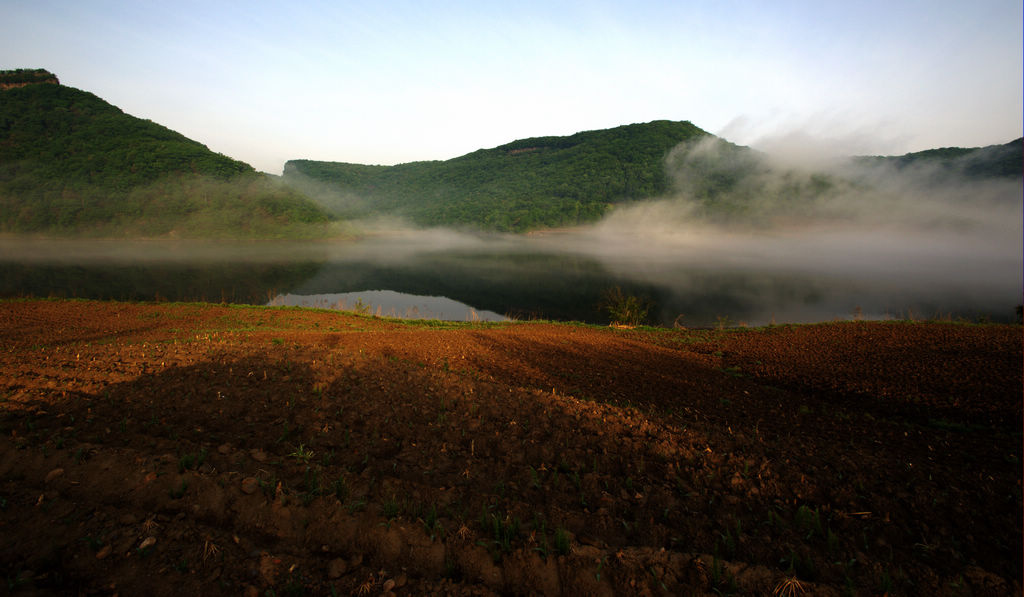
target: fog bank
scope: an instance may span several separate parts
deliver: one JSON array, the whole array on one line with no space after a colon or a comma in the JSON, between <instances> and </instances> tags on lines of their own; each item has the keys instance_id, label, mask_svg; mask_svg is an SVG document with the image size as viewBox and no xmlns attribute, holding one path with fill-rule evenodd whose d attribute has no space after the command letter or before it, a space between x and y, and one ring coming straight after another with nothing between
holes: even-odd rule
<instances>
[{"instance_id":1,"label":"fog bank","mask_svg":"<svg viewBox=\"0 0 1024 597\"><path fill-rule=\"evenodd\" d=\"M566 240L580 250L614 261L618 259L703 263L713 267L745 266L769 270L797 270L839 274L937 276L970 284L1001 276L1021 277L1022 247L1022 181L1018 179L967 179L927 163L898 170L888 163L865 163L849 160L813 170L784 167L767 156L711 138L695 145L679 147L666 158L675 191L661 199L617 207L604 220Z\"/></svg>"}]
</instances>

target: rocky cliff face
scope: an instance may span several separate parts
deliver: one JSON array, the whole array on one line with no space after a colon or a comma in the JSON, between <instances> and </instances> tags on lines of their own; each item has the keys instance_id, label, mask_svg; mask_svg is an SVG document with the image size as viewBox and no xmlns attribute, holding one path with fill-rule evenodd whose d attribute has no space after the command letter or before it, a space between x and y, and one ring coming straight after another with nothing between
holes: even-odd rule
<instances>
[{"instance_id":1,"label":"rocky cliff face","mask_svg":"<svg viewBox=\"0 0 1024 597\"><path fill-rule=\"evenodd\" d=\"M59 80L54 74L49 72L44 69L19 69L15 70L0 70L0 90L3 90L35 84L59 84Z\"/></svg>"}]
</instances>

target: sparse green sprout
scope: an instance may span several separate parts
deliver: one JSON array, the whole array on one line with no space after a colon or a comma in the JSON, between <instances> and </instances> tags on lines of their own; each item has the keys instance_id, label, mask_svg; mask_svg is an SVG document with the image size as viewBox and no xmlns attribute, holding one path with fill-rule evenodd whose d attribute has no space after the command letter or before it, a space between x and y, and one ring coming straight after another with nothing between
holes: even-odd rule
<instances>
[{"instance_id":1,"label":"sparse green sprout","mask_svg":"<svg viewBox=\"0 0 1024 597\"><path fill-rule=\"evenodd\" d=\"M340 476L333 484L333 493L339 501L344 502L348 496L349 490L345 476Z\"/></svg>"},{"instance_id":2,"label":"sparse green sprout","mask_svg":"<svg viewBox=\"0 0 1024 597\"><path fill-rule=\"evenodd\" d=\"M529 466L530 473L531 479L531 486L537 489L541 489L541 484L538 472L533 466Z\"/></svg>"},{"instance_id":3,"label":"sparse green sprout","mask_svg":"<svg viewBox=\"0 0 1024 597\"><path fill-rule=\"evenodd\" d=\"M797 510L794 517L794 522L798 530L805 532L808 540L816 534L824 538L825 534L820 517L819 511L808 507L802 504Z\"/></svg>"},{"instance_id":4,"label":"sparse green sprout","mask_svg":"<svg viewBox=\"0 0 1024 597\"><path fill-rule=\"evenodd\" d=\"M305 474L303 485L305 490L302 496L304 505L308 505L314 498L322 494L323 492L318 471L312 469L307 467Z\"/></svg>"},{"instance_id":5,"label":"sparse green sprout","mask_svg":"<svg viewBox=\"0 0 1024 597\"><path fill-rule=\"evenodd\" d=\"M197 453L189 453L182 455L179 459L179 473L183 473L187 470L194 469L199 469L205 461L208 455L208 451L204 448Z\"/></svg>"},{"instance_id":6,"label":"sparse green sprout","mask_svg":"<svg viewBox=\"0 0 1024 597\"><path fill-rule=\"evenodd\" d=\"M520 523L517 518L508 516L502 518L495 514L488 513L486 508L483 509L480 521L481 526L485 531L489 531L493 539L491 543L493 547L492 554L497 561L503 553L508 553L512 551L512 542L518 538L519 533Z\"/></svg>"},{"instance_id":7,"label":"sparse green sprout","mask_svg":"<svg viewBox=\"0 0 1024 597\"><path fill-rule=\"evenodd\" d=\"M430 509L425 514L423 520L424 526L428 534L432 539L439 535L443 535L444 529L440 522L436 504L432 504Z\"/></svg>"},{"instance_id":8,"label":"sparse green sprout","mask_svg":"<svg viewBox=\"0 0 1024 597\"><path fill-rule=\"evenodd\" d=\"M560 527L556 529L554 538L555 550L561 555L568 555L571 547L569 535L565 529Z\"/></svg>"},{"instance_id":9,"label":"sparse green sprout","mask_svg":"<svg viewBox=\"0 0 1024 597\"><path fill-rule=\"evenodd\" d=\"M170 497L173 499L179 499L184 496L188 488L188 484L186 480L182 479L180 483L176 488L172 488L169 492Z\"/></svg>"},{"instance_id":10,"label":"sparse green sprout","mask_svg":"<svg viewBox=\"0 0 1024 597\"><path fill-rule=\"evenodd\" d=\"M314 451L310 449L305 447L301 442L296 450L289 455L293 457L304 464L307 464L314 455Z\"/></svg>"}]
</instances>

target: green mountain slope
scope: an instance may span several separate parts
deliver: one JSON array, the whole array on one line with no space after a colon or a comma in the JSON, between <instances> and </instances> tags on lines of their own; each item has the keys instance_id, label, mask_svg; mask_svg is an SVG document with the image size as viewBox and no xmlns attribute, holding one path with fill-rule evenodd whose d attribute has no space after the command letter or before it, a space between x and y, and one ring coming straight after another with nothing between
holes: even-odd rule
<instances>
[{"instance_id":1,"label":"green mountain slope","mask_svg":"<svg viewBox=\"0 0 1024 597\"><path fill-rule=\"evenodd\" d=\"M210 151L206 146L153 122L130 116L91 93L65 86L34 71L0 71L0 232L137 236L271 237L316 234L329 217L322 209L292 189L288 189L244 163Z\"/></svg>"},{"instance_id":2,"label":"green mountain slope","mask_svg":"<svg viewBox=\"0 0 1024 597\"><path fill-rule=\"evenodd\" d=\"M915 168L930 168L941 172L946 176L956 176L973 180L999 178L1018 178L1024 175L1024 137L1004 144L975 148L950 147L933 149L896 156L867 156L856 159L864 165L889 165L898 170L907 170Z\"/></svg>"},{"instance_id":3,"label":"green mountain slope","mask_svg":"<svg viewBox=\"0 0 1024 597\"><path fill-rule=\"evenodd\" d=\"M900 156L853 158L855 168L825 168L819 171L780 166L763 153L716 138L688 122L657 121L558 137L529 138L448 160L381 166L293 159L285 164L284 181L309 194L334 213L354 217L383 213L403 216L421 225L468 225L506 231L520 231L596 221L615 206L641 199L670 197L688 204L691 216L719 221L764 223L772 217L788 218L822 214L817 208L826 203L834 207L866 193L884 202L894 187L942 185L952 182L971 184L983 180L1020 178L1022 174L1022 141L982 148L944 148ZM878 165L887 171L880 179Z\"/></svg>"},{"instance_id":4,"label":"green mountain slope","mask_svg":"<svg viewBox=\"0 0 1024 597\"><path fill-rule=\"evenodd\" d=\"M688 122L657 121L602 130L581 132L570 136L528 138L490 149L483 149L446 161L416 162L391 166L378 166L293 159L285 164L284 181L311 194L336 214L350 216L383 213L402 215L422 225L474 225L496 230L517 231L590 222L600 218L612 204L656 196L669 190L671 183L663 165L668 151L685 141L695 141L709 134Z\"/></svg>"}]
</instances>

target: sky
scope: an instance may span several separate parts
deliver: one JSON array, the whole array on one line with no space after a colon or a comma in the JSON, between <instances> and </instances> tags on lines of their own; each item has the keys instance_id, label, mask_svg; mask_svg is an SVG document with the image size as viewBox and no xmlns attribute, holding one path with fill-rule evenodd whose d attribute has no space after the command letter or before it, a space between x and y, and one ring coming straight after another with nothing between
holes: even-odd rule
<instances>
[{"instance_id":1,"label":"sky","mask_svg":"<svg viewBox=\"0 0 1024 597\"><path fill-rule=\"evenodd\" d=\"M446 159L527 137L571 133L659 119L685 120L736 143L793 154L892 155L944 146L970 147L1004 143L1023 135L1022 4L1019 0L892 0L660 1L365 1L214 1L0 0L0 69L43 68L55 73L63 84L91 92L135 116L155 121L262 171L278 175L289 158L380 164Z\"/></svg>"}]
</instances>

